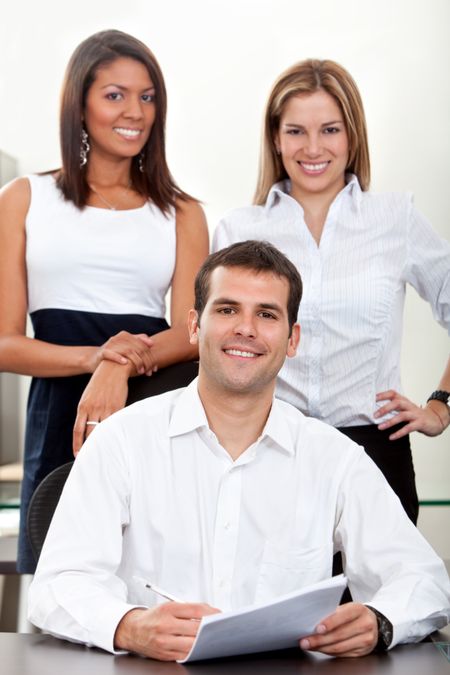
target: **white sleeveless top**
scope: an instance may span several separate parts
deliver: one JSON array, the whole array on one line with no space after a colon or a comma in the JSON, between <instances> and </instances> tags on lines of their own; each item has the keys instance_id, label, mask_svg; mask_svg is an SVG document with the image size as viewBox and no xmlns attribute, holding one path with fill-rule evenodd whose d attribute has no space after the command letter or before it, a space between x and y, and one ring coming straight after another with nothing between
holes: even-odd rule
<instances>
[{"instance_id":1,"label":"white sleeveless top","mask_svg":"<svg viewBox=\"0 0 450 675\"><path fill-rule=\"evenodd\" d=\"M28 282L28 300L29 312L51 308L119 314L134 314L157 317L165 317L165 297L170 285L175 265L176 241L175 214L174 208L167 217L150 202L137 209L118 211L87 206L81 210L65 199L58 188L52 175L28 175L31 188L31 203L26 219L26 259Z\"/></svg>"}]
</instances>

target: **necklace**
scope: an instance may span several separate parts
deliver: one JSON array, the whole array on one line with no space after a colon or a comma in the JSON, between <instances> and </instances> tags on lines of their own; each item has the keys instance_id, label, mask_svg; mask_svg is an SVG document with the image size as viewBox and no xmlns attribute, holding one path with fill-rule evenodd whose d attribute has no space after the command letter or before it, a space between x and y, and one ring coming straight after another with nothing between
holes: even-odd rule
<instances>
[{"instance_id":1,"label":"necklace","mask_svg":"<svg viewBox=\"0 0 450 675\"><path fill-rule=\"evenodd\" d=\"M105 198L97 189L92 186L94 185L89 184L89 187L93 193L95 193L106 206L111 210L115 211L122 202L129 191L131 186L131 180L129 180L126 188L123 192L119 201L115 204L112 203Z\"/></svg>"}]
</instances>

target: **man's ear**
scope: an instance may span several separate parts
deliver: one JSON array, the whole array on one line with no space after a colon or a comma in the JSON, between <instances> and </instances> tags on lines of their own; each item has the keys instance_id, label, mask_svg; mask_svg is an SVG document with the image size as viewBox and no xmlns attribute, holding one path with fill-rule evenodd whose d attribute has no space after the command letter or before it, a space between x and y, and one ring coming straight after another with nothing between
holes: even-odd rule
<instances>
[{"instance_id":1,"label":"man's ear","mask_svg":"<svg viewBox=\"0 0 450 675\"><path fill-rule=\"evenodd\" d=\"M188 317L188 325L190 344L194 345L198 343L198 332L199 328L198 321L198 314L196 310L190 309Z\"/></svg>"},{"instance_id":2,"label":"man's ear","mask_svg":"<svg viewBox=\"0 0 450 675\"><path fill-rule=\"evenodd\" d=\"M300 340L300 326L297 322L292 328L292 331L288 341L287 351L286 353L289 358L295 357Z\"/></svg>"}]
</instances>

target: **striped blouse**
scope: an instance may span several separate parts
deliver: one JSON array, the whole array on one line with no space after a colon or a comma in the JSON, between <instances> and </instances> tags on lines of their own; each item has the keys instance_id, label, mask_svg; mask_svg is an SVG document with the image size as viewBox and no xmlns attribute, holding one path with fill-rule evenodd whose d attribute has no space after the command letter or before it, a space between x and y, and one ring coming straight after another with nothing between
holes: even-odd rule
<instances>
[{"instance_id":1,"label":"striped blouse","mask_svg":"<svg viewBox=\"0 0 450 675\"><path fill-rule=\"evenodd\" d=\"M373 412L383 404L375 402L376 393L392 388L400 390L400 358L402 323L406 283L410 283L431 306L436 319L450 331L450 244L437 235L426 220L414 207L412 195L399 193L373 194L361 190L356 177L352 176L346 186L337 196L329 209L319 247L306 226L301 205L289 195L289 180L273 185L265 205L236 209L226 214L217 227L213 238L213 251L237 241L250 239L267 240L284 252L300 270L305 287L299 314L302 333L299 351L295 358L287 360L279 376L277 395L306 413L338 427L375 423Z\"/></svg>"}]
</instances>

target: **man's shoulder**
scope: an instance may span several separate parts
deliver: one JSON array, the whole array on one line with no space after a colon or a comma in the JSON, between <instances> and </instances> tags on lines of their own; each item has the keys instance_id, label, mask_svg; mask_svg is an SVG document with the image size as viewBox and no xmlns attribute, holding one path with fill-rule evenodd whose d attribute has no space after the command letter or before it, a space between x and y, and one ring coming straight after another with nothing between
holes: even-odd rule
<instances>
[{"instance_id":1,"label":"man's shoulder","mask_svg":"<svg viewBox=\"0 0 450 675\"><path fill-rule=\"evenodd\" d=\"M318 449L322 455L326 455L333 456L338 454L341 459L346 455L349 459L358 455L363 451L362 447L357 444L335 428L327 423L312 417L308 417L293 405L280 399L275 398L278 414L290 429L295 439L296 445L307 451L316 452Z\"/></svg>"},{"instance_id":2,"label":"man's shoulder","mask_svg":"<svg viewBox=\"0 0 450 675\"><path fill-rule=\"evenodd\" d=\"M157 422L159 427L161 423L166 424L177 401L186 388L180 388L145 398L134 403L111 415L105 422L108 422L108 426L125 429L134 428L142 424L151 422L152 425Z\"/></svg>"},{"instance_id":3,"label":"man's shoulder","mask_svg":"<svg viewBox=\"0 0 450 675\"><path fill-rule=\"evenodd\" d=\"M125 416L132 415L146 415L158 413L165 409L170 409L179 397L186 389L186 387L182 387L177 389L172 390L156 395L147 397L135 402L123 409L123 410L119 412Z\"/></svg>"}]
</instances>

